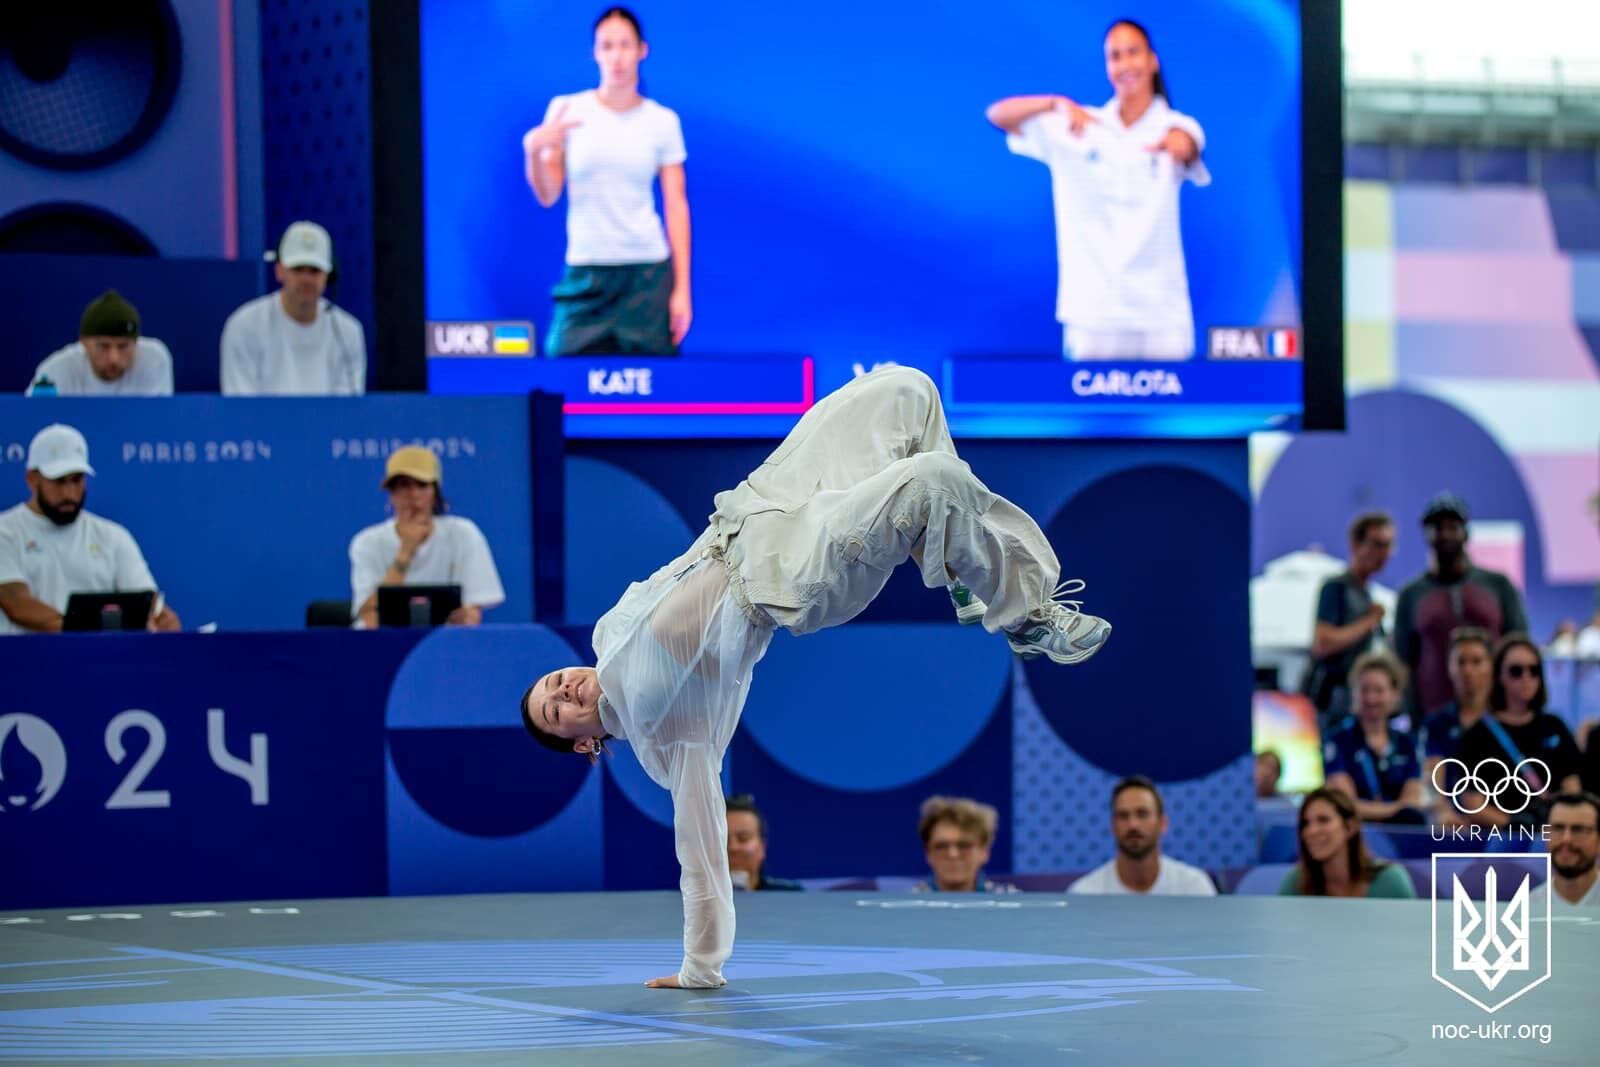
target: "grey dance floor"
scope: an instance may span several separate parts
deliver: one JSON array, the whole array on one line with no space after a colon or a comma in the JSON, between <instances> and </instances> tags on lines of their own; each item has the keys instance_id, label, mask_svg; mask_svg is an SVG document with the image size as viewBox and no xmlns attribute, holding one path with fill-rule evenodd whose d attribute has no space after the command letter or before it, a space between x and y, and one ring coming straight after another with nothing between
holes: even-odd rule
<instances>
[{"instance_id":1,"label":"grey dance floor","mask_svg":"<svg viewBox=\"0 0 1600 1067\"><path fill-rule=\"evenodd\" d=\"M1492 1016L1432 980L1429 903L1229 897L1214 899L940 898L840 893L741 896L738 943L726 989L710 992L646 990L641 982L677 968L680 913L676 894L639 893L329 900L129 909L108 913L42 911L0 914L0 1062L364 1064L830 1064L1004 1063L1165 1064L1593 1064L1600 1061L1595 993L1600 989L1600 917L1551 921L1552 977ZM1500 1025L1509 1036L1434 1038L1432 1024ZM1551 1027L1549 1043L1515 1037L1518 1025Z\"/></svg>"}]
</instances>

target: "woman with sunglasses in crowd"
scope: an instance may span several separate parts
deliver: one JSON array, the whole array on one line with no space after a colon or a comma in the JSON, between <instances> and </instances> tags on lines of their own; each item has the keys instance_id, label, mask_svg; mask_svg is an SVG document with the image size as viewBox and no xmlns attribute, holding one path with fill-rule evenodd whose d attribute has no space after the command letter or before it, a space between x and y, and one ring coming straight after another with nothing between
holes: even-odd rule
<instances>
[{"instance_id":1,"label":"woman with sunglasses in crowd","mask_svg":"<svg viewBox=\"0 0 1600 1067\"><path fill-rule=\"evenodd\" d=\"M1495 650L1488 714L1463 735L1458 755L1460 777L1450 788L1460 790L1452 802L1466 820L1482 825L1506 827L1514 824L1541 825L1545 807L1556 794L1580 790L1581 753L1564 721L1545 710L1548 699L1541 653L1529 636L1518 633L1504 637Z\"/></svg>"}]
</instances>

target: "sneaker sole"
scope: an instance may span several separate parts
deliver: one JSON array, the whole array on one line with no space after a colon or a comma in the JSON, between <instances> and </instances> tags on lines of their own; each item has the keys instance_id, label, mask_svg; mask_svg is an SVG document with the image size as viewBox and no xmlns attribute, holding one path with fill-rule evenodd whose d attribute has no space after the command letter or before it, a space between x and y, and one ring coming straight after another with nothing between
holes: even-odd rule
<instances>
[{"instance_id":1,"label":"sneaker sole","mask_svg":"<svg viewBox=\"0 0 1600 1067\"><path fill-rule=\"evenodd\" d=\"M1069 654L1057 654L1045 649L1030 645L1020 648L1011 643L1012 650L1022 659L1032 659L1043 655L1058 665L1071 665L1083 662L1095 655L1106 644L1113 627L1108 623L1100 634L1098 642L1088 649Z\"/></svg>"},{"instance_id":2,"label":"sneaker sole","mask_svg":"<svg viewBox=\"0 0 1600 1067\"><path fill-rule=\"evenodd\" d=\"M981 621L987 610L987 606L980 602L973 602L964 607L959 607L955 609L956 618L961 625L971 625Z\"/></svg>"}]
</instances>

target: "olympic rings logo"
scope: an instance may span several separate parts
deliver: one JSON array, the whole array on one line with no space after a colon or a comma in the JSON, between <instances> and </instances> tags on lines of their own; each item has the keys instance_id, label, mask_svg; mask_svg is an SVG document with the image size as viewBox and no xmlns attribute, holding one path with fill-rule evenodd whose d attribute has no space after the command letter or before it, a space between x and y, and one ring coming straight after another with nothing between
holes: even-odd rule
<instances>
[{"instance_id":1,"label":"olympic rings logo","mask_svg":"<svg viewBox=\"0 0 1600 1067\"><path fill-rule=\"evenodd\" d=\"M1548 789L1551 779L1551 771L1547 764L1535 758L1524 758L1512 768L1498 758L1490 757L1482 760L1469 771L1465 763L1457 758L1446 758L1436 765L1432 775L1432 783L1435 790L1452 801L1463 814L1481 813L1492 801L1503 814L1512 815L1526 810L1533 800ZM1460 768L1460 775L1449 789L1441 781L1441 774L1450 763ZM1463 807L1456 799L1469 790L1481 796L1483 803L1471 808ZM1539 780L1545 783L1535 790L1523 776L1524 767L1536 767L1541 773ZM1484 768L1491 764L1499 768L1501 778L1491 787L1483 776ZM1500 804L1500 797L1509 790L1520 794L1521 802L1515 808Z\"/></svg>"}]
</instances>

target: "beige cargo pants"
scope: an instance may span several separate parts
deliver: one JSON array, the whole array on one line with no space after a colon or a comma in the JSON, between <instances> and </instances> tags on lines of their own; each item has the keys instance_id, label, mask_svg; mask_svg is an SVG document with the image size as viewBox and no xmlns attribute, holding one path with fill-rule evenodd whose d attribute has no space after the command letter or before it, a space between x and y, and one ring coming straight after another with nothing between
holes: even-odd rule
<instances>
[{"instance_id":1,"label":"beige cargo pants","mask_svg":"<svg viewBox=\"0 0 1600 1067\"><path fill-rule=\"evenodd\" d=\"M1038 525L1021 509L987 489L956 454L935 384L923 373L910 367L886 367L860 377L815 405L760 467L735 488L717 495L709 533L728 563L735 595L797 635L845 622L861 612L881 590L894 567L912 557L928 587L943 589L953 574L988 606L982 625L991 632L1019 625L1033 608L1049 599L1059 580L1060 564Z\"/></svg>"}]
</instances>

